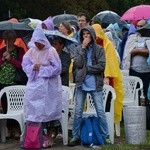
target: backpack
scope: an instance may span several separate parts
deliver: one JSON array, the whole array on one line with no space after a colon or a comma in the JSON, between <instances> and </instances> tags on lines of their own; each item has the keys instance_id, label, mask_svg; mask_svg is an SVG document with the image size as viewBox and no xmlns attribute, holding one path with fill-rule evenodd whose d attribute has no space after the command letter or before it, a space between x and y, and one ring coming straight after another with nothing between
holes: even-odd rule
<instances>
[{"instance_id":1,"label":"backpack","mask_svg":"<svg viewBox=\"0 0 150 150\"><path fill-rule=\"evenodd\" d=\"M21 148L28 149L41 149L43 147L44 141L43 130L42 123L38 122L26 122L25 129L24 133L20 136L20 140Z\"/></svg>"},{"instance_id":2,"label":"backpack","mask_svg":"<svg viewBox=\"0 0 150 150\"><path fill-rule=\"evenodd\" d=\"M103 145L105 144L104 140L100 132L99 121L98 117L92 116L90 116L86 118L83 118L81 126L80 136L81 140L81 144L85 146L92 146L97 145L95 146Z\"/></svg>"}]
</instances>

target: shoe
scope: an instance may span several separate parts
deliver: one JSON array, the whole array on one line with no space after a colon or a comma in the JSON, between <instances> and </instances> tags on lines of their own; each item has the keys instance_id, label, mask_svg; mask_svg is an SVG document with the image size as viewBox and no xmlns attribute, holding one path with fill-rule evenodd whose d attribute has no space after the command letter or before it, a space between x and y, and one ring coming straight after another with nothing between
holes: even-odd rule
<instances>
[{"instance_id":1,"label":"shoe","mask_svg":"<svg viewBox=\"0 0 150 150\"><path fill-rule=\"evenodd\" d=\"M70 138L72 139L68 142L68 146L75 146L80 145L80 140L75 138Z\"/></svg>"},{"instance_id":2,"label":"shoe","mask_svg":"<svg viewBox=\"0 0 150 150\"><path fill-rule=\"evenodd\" d=\"M110 139L108 138L110 137L106 137L105 140L105 144L107 145L111 145L112 144Z\"/></svg>"}]
</instances>

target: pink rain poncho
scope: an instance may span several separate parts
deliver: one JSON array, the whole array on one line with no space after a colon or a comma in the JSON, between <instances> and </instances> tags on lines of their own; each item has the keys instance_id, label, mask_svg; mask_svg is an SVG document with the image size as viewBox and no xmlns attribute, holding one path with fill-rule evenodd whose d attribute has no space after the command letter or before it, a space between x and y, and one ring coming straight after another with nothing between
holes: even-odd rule
<instances>
[{"instance_id":1,"label":"pink rain poncho","mask_svg":"<svg viewBox=\"0 0 150 150\"><path fill-rule=\"evenodd\" d=\"M34 46L30 48L24 56L23 59L22 65L23 69L27 75L28 77L28 82L27 82L25 95L24 102L24 111L25 119L28 121L41 122L45 122L53 120L56 120L61 118L62 105L62 95L61 90L62 88L60 76L61 70L61 62L57 53L55 49L52 47L41 29L36 29L33 34L33 39L35 39L31 41ZM44 49L40 50L35 46L34 42L38 42L44 44ZM34 64L41 64L39 71L34 71L33 68Z\"/></svg>"}]
</instances>

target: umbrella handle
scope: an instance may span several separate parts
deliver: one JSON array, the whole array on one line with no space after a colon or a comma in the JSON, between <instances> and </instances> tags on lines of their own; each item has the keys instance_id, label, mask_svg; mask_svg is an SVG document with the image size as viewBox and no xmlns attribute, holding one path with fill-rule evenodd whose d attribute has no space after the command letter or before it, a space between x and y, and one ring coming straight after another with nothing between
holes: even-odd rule
<instances>
[{"instance_id":1,"label":"umbrella handle","mask_svg":"<svg viewBox=\"0 0 150 150\"><path fill-rule=\"evenodd\" d=\"M6 52L9 52L8 47L9 49L8 44L8 39L6 39Z\"/></svg>"}]
</instances>

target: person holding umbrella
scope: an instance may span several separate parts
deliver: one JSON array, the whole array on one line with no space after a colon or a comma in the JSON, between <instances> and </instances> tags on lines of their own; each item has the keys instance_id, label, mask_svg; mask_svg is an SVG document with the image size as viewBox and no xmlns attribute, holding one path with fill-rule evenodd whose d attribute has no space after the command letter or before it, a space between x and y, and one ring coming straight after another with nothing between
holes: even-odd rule
<instances>
[{"instance_id":1,"label":"person holding umbrella","mask_svg":"<svg viewBox=\"0 0 150 150\"><path fill-rule=\"evenodd\" d=\"M13 85L16 84L15 81L15 76L16 68L22 68L21 66L22 60L24 53L25 53L23 48L19 47L14 44L17 36L15 31L11 30L8 30L3 32L3 38L5 42L6 46L1 49L0 50L0 85L0 90L7 86ZM4 114L7 113L7 104L6 95L3 95L2 99L1 100L3 111ZM12 134L16 133L13 131L13 127L16 128L16 125L14 121L13 121L8 122L7 120L7 123L8 131L12 131L11 135L11 136L15 136Z\"/></svg>"},{"instance_id":2,"label":"person holding umbrella","mask_svg":"<svg viewBox=\"0 0 150 150\"><path fill-rule=\"evenodd\" d=\"M22 40L22 38L16 38L15 43L13 43L19 47L22 47L26 53L27 50L27 46L25 42L25 41ZM0 44L0 48L1 48L5 47L5 43L4 40L1 40ZM7 21L13 22L17 22L19 21L15 18L12 18Z\"/></svg>"},{"instance_id":3,"label":"person holding umbrella","mask_svg":"<svg viewBox=\"0 0 150 150\"><path fill-rule=\"evenodd\" d=\"M52 45L56 50L59 55L61 61L62 67L61 75L62 85L69 86L69 68L71 61L70 54L65 51L67 51L65 45L65 40L63 38L59 37L55 37L53 40Z\"/></svg>"}]
</instances>

